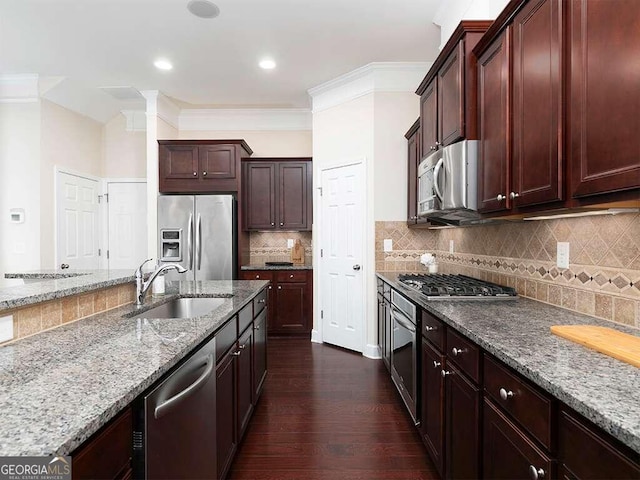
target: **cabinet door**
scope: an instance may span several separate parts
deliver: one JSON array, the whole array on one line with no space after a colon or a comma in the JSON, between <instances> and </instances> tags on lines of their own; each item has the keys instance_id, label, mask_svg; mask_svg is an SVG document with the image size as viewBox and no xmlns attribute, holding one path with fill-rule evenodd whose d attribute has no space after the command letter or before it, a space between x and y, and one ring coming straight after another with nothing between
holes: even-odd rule
<instances>
[{"instance_id":1,"label":"cabinet door","mask_svg":"<svg viewBox=\"0 0 640 480\"><path fill-rule=\"evenodd\" d=\"M480 478L480 415L480 390L453 367L447 365L446 396L446 462L447 478L456 479L473 479Z\"/></svg>"},{"instance_id":2,"label":"cabinet door","mask_svg":"<svg viewBox=\"0 0 640 480\"><path fill-rule=\"evenodd\" d=\"M478 160L478 210L482 212L500 211L510 208L511 204L507 196L510 183L510 173L509 114L509 44L510 28L508 27L492 44L479 59L477 64L478 72L479 131Z\"/></svg>"},{"instance_id":3,"label":"cabinet door","mask_svg":"<svg viewBox=\"0 0 640 480\"><path fill-rule=\"evenodd\" d=\"M253 345L253 403L256 404L263 388L267 373L267 318L268 306L254 319L253 332L254 332Z\"/></svg>"},{"instance_id":4,"label":"cabinet door","mask_svg":"<svg viewBox=\"0 0 640 480\"><path fill-rule=\"evenodd\" d=\"M293 163L295 162L280 162L278 165L278 177L277 196L279 200L278 209L278 228L288 230L310 230L311 225L310 210L310 195L311 187L309 175L311 166L309 162Z\"/></svg>"},{"instance_id":5,"label":"cabinet door","mask_svg":"<svg viewBox=\"0 0 640 480\"><path fill-rule=\"evenodd\" d=\"M425 155L437 149L438 144L438 123L437 92L436 88L438 79L434 79L429 85L421 97L420 102L420 121L421 155Z\"/></svg>"},{"instance_id":6,"label":"cabinet door","mask_svg":"<svg viewBox=\"0 0 640 480\"><path fill-rule=\"evenodd\" d=\"M419 131L416 131L408 140L408 176L407 217L407 224L410 226L416 224L417 218L417 167L420 160L419 151Z\"/></svg>"},{"instance_id":7,"label":"cabinet door","mask_svg":"<svg viewBox=\"0 0 640 480\"><path fill-rule=\"evenodd\" d=\"M244 216L246 224L245 229L270 230L276 229L276 164L272 162L246 162L244 166L244 183L243 188L245 192L245 212Z\"/></svg>"},{"instance_id":8,"label":"cabinet door","mask_svg":"<svg viewBox=\"0 0 640 480\"><path fill-rule=\"evenodd\" d=\"M513 145L512 161L513 173L509 195L514 197L513 202L516 207L563 200L562 106L561 67L561 42L562 28L561 5L559 0L537 0L528 3L515 17L513 23L513 113L512 117Z\"/></svg>"},{"instance_id":9,"label":"cabinet door","mask_svg":"<svg viewBox=\"0 0 640 480\"><path fill-rule=\"evenodd\" d=\"M569 76L569 155L572 175L571 190L573 198L640 187L640 96L638 88L638 72L629 69L637 60L640 49L640 37L638 33L640 14L640 3L636 0L574 0L567 2L569 11L569 66L566 70Z\"/></svg>"},{"instance_id":10,"label":"cabinet door","mask_svg":"<svg viewBox=\"0 0 640 480\"><path fill-rule=\"evenodd\" d=\"M422 342L422 399L421 403L422 413L422 420L420 431L425 445L440 476L444 477L444 412L444 380L441 375L441 371L444 367L444 356L435 351L423 337Z\"/></svg>"},{"instance_id":11,"label":"cabinet door","mask_svg":"<svg viewBox=\"0 0 640 480\"><path fill-rule=\"evenodd\" d=\"M383 295L379 293L377 296L378 302L378 311L377 315L378 325L378 329L379 343L381 351L381 355L387 369L391 368L388 362L388 357L386 349L386 342L385 319L385 303Z\"/></svg>"},{"instance_id":12,"label":"cabinet door","mask_svg":"<svg viewBox=\"0 0 640 480\"><path fill-rule=\"evenodd\" d=\"M438 96L438 137L442 145L448 145L464 137L464 43L462 40L447 59L439 71L437 84Z\"/></svg>"},{"instance_id":13,"label":"cabinet door","mask_svg":"<svg viewBox=\"0 0 640 480\"><path fill-rule=\"evenodd\" d=\"M160 179L196 179L199 174L199 167L198 146L170 145L162 145L159 150L160 174Z\"/></svg>"},{"instance_id":14,"label":"cabinet door","mask_svg":"<svg viewBox=\"0 0 640 480\"><path fill-rule=\"evenodd\" d=\"M237 421L238 441L240 441L245 431L253 411L253 380L252 376L253 364L253 329L250 325L242 335L238 341L237 358L236 362L237 368Z\"/></svg>"},{"instance_id":15,"label":"cabinet door","mask_svg":"<svg viewBox=\"0 0 640 480\"><path fill-rule=\"evenodd\" d=\"M200 173L202 179L212 181L224 179L236 179L238 175L235 151L235 146L231 145L208 145L199 147Z\"/></svg>"},{"instance_id":16,"label":"cabinet door","mask_svg":"<svg viewBox=\"0 0 640 480\"><path fill-rule=\"evenodd\" d=\"M555 463L495 407L486 398L484 404L483 437L483 478L493 479L526 480L531 478L530 470L532 466L540 479L556 478L554 469Z\"/></svg>"},{"instance_id":17,"label":"cabinet door","mask_svg":"<svg viewBox=\"0 0 640 480\"><path fill-rule=\"evenodd\" d=\"M274 331L282 333L308 333L310 330L308 326L308 314L307 283L279 283L275 289L276 305L277 315L274 319Z\"/></svg>"},{"instance_id":18,"label":"cabinet door","mask_svg":"<svg viewBox=\"0 0 640 480\"><path fill-rule=\"evenodd\" d=\"M217 471L219 480L223 478L228 470L236 450L237 446L237 424L236 420L237 416L236 374L234 350L233 348L218 364L216 368L216 429Z\"/></svg>"}]
</instances>

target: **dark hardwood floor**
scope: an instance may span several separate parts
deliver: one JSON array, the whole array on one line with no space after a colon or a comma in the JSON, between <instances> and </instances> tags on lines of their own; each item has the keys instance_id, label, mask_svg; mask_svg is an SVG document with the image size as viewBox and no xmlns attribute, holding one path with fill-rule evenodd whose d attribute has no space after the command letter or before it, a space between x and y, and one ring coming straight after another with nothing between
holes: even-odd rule
<instances>
[{"instance_id":1,"label":"dark hardwood floor","mask_svg":"<svg viewBox=\"0 0 640 480\"><path fill-rule=\"evenodd\" d=\"M265 388L246 435L227 477L234 480L423 480L439 478L421 442L420 437L391 382L382 361L371 360L335 347L311 343L306 339L284 338L269 338L268 351L268 376Z\"/></svg>"}]
</instances>

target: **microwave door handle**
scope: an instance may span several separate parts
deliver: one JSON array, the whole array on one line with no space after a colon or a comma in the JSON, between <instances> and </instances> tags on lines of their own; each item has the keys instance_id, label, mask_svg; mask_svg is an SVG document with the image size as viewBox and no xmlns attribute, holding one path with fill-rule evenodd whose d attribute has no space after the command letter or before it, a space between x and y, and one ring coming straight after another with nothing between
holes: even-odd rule
<instances>
[{"instance_id":1,"label":"microwave door handle","mask_svg":"<svg viewBox=\"0 0 640 480\"><path fill-rule=\"evenodd\" d=\"M441 202L443 201L443 197L441 191L440 193L439 184L439 176L442 169L443 162L443 158L440 158L436 164L434 170L433 180L434 186L434 190L436 194L436 195Z\"/></svg>"}]
</instances>

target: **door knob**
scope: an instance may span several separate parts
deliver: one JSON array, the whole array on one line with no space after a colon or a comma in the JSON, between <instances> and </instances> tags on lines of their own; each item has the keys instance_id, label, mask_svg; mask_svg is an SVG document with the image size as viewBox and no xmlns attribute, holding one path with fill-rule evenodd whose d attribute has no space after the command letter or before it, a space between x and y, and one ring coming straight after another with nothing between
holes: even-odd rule
<instances>
[{"instance_id":1,"label":"door knob","mask_svg":"<svg viewBox=\"0 0 640 480\"><path fill-rule=\"evenodd\" d=\"M357 264L353 266L353 270L356 270L357 271L361 269L361 266Z\"/></svg>"},{"instance_id":2,"label":"door knob","mask_svg":"<svg viewBox=\"0 0 640 480\"><path fill-rule=\"evenodd\" d=\"M60 267L62 269L68 269L69 267L69 265L64 263L62 263Z\"/></svg>"}]
</instances>

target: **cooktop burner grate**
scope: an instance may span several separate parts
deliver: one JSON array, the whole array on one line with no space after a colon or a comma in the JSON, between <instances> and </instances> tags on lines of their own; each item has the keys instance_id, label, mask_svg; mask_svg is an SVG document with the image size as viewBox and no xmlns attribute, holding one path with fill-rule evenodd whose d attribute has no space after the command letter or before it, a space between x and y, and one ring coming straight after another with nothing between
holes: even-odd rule
<instances>
[{"instance_id":1,"label":"cooktop burner grate","mask_svg":"<svg viewBox=\"0 0 640 480\"><path fill-rule=\"evenodd\" d=\"M408 287L418 291L427 296L428 300L447 299L492 299L497 300L518 298L515 289L490 282L477 279L463 275L443 274L405 274L398 277L400 282Z\"/></svg>"}]
</instances>

